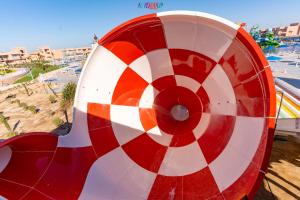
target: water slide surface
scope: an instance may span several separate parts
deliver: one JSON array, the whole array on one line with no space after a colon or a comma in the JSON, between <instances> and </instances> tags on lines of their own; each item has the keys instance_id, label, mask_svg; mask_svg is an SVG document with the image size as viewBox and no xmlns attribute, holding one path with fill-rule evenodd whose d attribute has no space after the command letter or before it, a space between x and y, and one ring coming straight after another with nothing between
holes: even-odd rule
<instances>
[{"instance_id":1,"label":"water slide surface","mask_svg":"<svg viewBox=\"0 0 300 200\"><path fill-rule=\"evenodd\" d=\"M170 11L142 16L131 20L115 28L101 39L88 57L79 80L75 98L72 130L68 135L59 137L49 133L33 133L23 134L0 143L0 197L10 199L118 199L124 200L145 199L241 199L245 197L253 198L261 182L268 164L273 139L276 107L276 99L274 83L269 65L262 52L250 35L241 27L225 19L205 13L186 11Z\"/></svg>"}]
</instances>

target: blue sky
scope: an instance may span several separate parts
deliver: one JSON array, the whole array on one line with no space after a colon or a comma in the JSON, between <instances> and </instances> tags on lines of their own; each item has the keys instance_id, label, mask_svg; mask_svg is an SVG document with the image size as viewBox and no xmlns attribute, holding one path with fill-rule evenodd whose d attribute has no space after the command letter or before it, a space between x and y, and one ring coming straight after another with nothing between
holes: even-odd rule
<instances>
[{"instance_id":1,"label":"blue sky","mask_svg":"<svg viewBox=\"0 0 300 200\"><path fill-rule=\"evenodd\" d=\"M284 25L294 22L300 21L300 0L241 0L237 1L227 0L172 0L147 0L145 1L133 0L122 1L112 0L13 0L0 0L0 51L6 51L15 46L23 46L31 51L41 46L48 45L52 48L77 47L89 45L95 32L100 37L117 25L127 20L144 14L153 13L153 10L142 8L138 8L138 3L151 2L163 2L163 7L156 11L176 10L193 10L211 13L226 18L235 22L245 22L250 26L254 24L258 24L262 27L268 27Z\"/></svg>"}]
</instances>

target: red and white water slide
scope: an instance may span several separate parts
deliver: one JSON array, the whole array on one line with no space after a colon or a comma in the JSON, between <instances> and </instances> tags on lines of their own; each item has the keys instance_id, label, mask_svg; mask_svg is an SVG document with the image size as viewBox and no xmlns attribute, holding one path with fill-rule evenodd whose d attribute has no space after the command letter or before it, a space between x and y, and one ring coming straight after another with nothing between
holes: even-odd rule
<instances>
[{"instance_id":1,"label":"red and white water slide","mask_svg":"<svg viewBox=\"0 0 300 200\"><path fill-rule=\"evenodd\" d=\"M260 185L268 164L273 139L276 104L275 89L270 68L262 52L250 35L241 27L225 19L205 13L185 11L172 11L142 16L129 21L117 27L102 38L87 59L78 84L74 106L74 121L71 132L66 136L58 136L48 133L28 133L0 142L0 196L5 199L114 199L119 200L152 199L226 199L231 200L245 198L252 199Z\"/></svg>"}]
</instances>

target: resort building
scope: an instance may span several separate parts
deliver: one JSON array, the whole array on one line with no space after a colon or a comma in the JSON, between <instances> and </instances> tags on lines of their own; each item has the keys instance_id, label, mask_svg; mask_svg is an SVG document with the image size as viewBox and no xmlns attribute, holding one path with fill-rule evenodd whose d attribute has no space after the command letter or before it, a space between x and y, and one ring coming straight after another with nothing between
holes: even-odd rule
<instances>
[{"instance_id":1,"label":"resort building","mask_svg":"<svg viewBox=\"0 0 300 200\"><path fill-rule=\"evenodd\" d=\"M37 53L39 58L42 60L51 62L54 58L54 55L53 50L52 50L48 47L42 47L40 48L39 48Z\"/></svg>"},{"instance_id":2,"label":"resort building","mask_svg":"<svg viewBox=\"0 0 300 200\"><path fill-rule=\"evenodd\" d=\"M2 53L0 51L0 65L20 64L25 62L29 55L26 49L22 47L15 47L17 48L13 48L11 51Z\"/></svg>"},{"instance_id":3,"label":"resort building","mask_svg":"<svg viewBox=\"0 0 300 200\"><path fill-rule=\"evenodd\" d=\"M272 28L272 32L276 35L274 36L285 37L286 36L287 28L289 27L285 26L281 26L283 27L278 27Z\"/></svg>"},{"instance_id":4,"label":"resort building","mask_svg":"<svg viewBox=\"0 0 300 200\"><path fill-rule=\"evenodd\" d=\"M0 53L0 66L3 65L11 65L22 64L26 62L29 62L38 60L42 60L47 61L53 64L59 65L63 64L67 64L71 62L76 62L85 60L90 52L91 52L91 47L70 48L64 49L52 49L46 46L40 48L36 51L31 53L28 53L26 49L21 47L17 47L12 49L11 51L3 53Z\"/></svg>"},{"instance_id":5,"label":"resort building","mask_svg":"<svg viewBox=\"0 0 300 200\"><path fill-rule=\"evenodd\" d=\"M288 26L278 27L272 28L272 32L276 35L275 36L286 38L300 37L300 24L299 22L297 23L293 23Z\"/></svg>"},{"instance_id":6,"label":"resort building","mask_svg":"<svg viewBox=\"0 0 300 200\"><path fill-rule=\"evenodd\" d=\"M64 64L70 63L71 62L75 62L82 61L86 59L88 54L91 52L91 48L89 47L72 48L60 49L51 49L48 47L43 47L38 49L38 51L31 54L30 55L30 60L38 60L38 59L47 61L53 64L59 65Z\"/></svg>"},{"instance_id":7,"label":"resort building","mask_svg":"<svg viewBox=\"0 0 300 200\"><path fill-rule=\"evenodd\" d=\"M291 26L288 26L286 34L287 37L295 37L300 36L300 23L293 23L291 24L289 25Z\"/></svg>"},{"instance_id":8,"label":"resort building","mask_svg":"<svg viewBox=\"0 0 300 200\"><path fill-rule=\"evenodd\" d=\"M81 61L86 59L88 55L91 51L91 47L83 47L79 48L71 48L56 50L60 52L56 55L60 55L60 59L62 59L64 63L65 62L76 62Z\"/></svg>"},{"instance_id":9,"label":"resort building","mask_svg":"<svg viewBox=\"0 0 300 200\"><path fill-rule=\"evenodd\" d=\"M264 34L268 32L270 30L268 29L261 29L259 30L260 34Z\"/></svg>"}]
</instances>

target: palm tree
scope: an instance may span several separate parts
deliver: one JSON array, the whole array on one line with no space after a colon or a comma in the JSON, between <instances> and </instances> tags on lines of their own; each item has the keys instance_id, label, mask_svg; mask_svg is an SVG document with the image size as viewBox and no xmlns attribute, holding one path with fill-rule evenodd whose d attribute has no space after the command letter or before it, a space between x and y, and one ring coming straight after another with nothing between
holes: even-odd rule
<instances>
[{"instance_id":1,"label":"palm tree","mask_svg":"<svg viewBox=\"0 0 300 200\"><path fill-rule=\"evenodd\" d=\"M3 123L9 133L13 131L12 130L8 122L6 117L1 113L0 114L0 122Z\"/></svg>"},{"instance_id":2,"label":"palm tree","mask_svg":"<svg viewBox=\"0 0 300 200\"><path fill-rule=\"evenodd\" d=\"M252 36L255 41L259 41L258 40L260 37L259 26L257 25L253 25L255 26L252 26L249 32L251 36Z\"/></svg>"},{"instance_id":3,"label":"palm tree","mask_svg":"<svg viewBox=\"0 0 300 200\"><path fill-rule=\"evenodd\" d=\"M260 26L256 25L250 28L250 34L257 43L258 43L262 50L268 53L269 53L270 49L274 48L279 46L279 42L275 39L274 33L270 31L264 32L266 33L262 33L259 31L259 27Z\"/></svg>"},{"instance_id":4,"label":"palm tree","mask_svg":"<svg viewBox=\"0 0 300 200\"><path fill-rule=\"evenodd\" d=\"M77 85L75 83L71 82L67 83L63 89L61 101L61 108L65 116L68 127L67 125L68 132L69 130L69 121L67 112L68 108L72 106L73 105L75 96L76 88Z\"/></svg>"}]
</instances>

